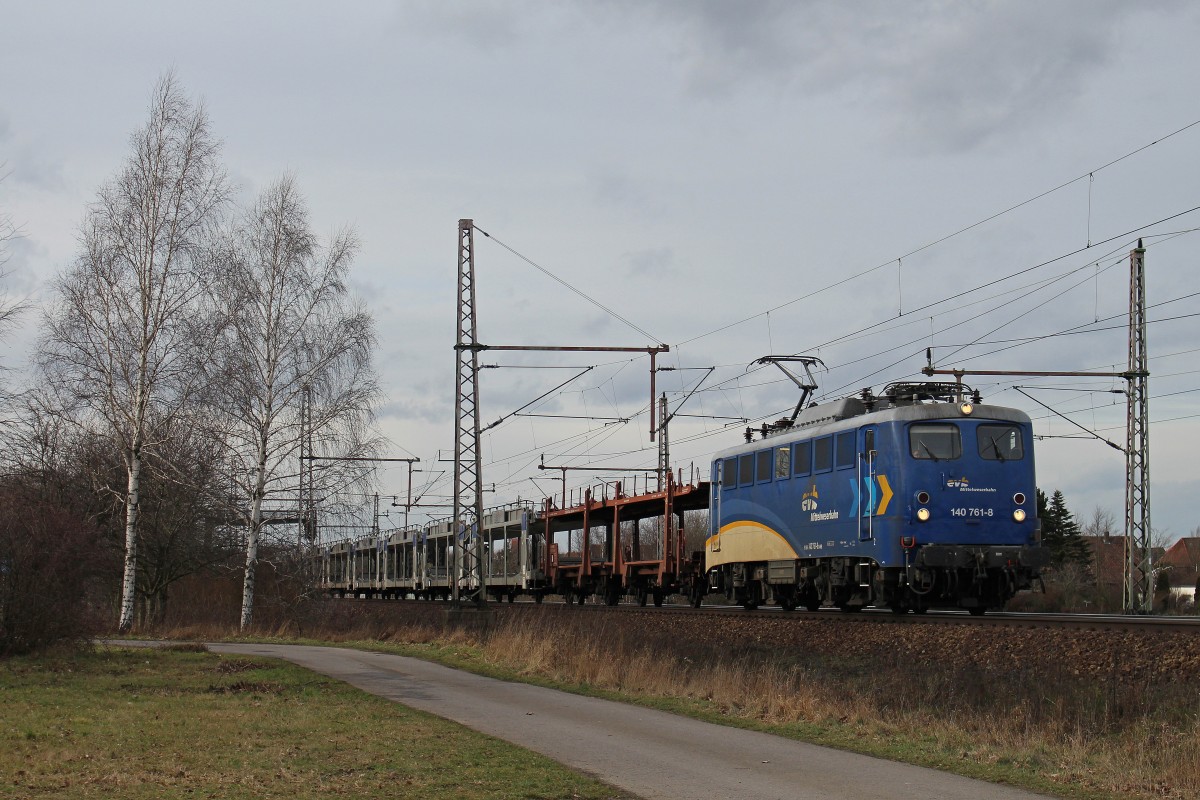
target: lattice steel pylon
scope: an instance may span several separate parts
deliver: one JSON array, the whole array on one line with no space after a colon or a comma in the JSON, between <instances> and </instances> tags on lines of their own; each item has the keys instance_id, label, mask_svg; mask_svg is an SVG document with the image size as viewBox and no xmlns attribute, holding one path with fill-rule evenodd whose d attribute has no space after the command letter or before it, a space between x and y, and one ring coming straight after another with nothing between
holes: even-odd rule
<instances>
[{"instance_id":1,"label":"lattice steel pylon","mask_svg":"<svg viewBox=\"0 0 1200 800\"><path fill-rule=\"evenodd\" d=\"M658 488L660 492L666 489L668 478L668 474L671 470L668 425L669 421L668 406L666 396L664 393L658 401L659 405L659 421L658 466Z\"/></svg>"},{"instance_id":2,"label":"lattice steel pylon","mask_svg":"<svg viewBox=\"0 0 1200 800\"><path fill-rule=\"evenodd\" d=\"M1124 609L1130 613L1150 613L1153 609L1152 533L1150 512L1148 378L1144 261L1145 251L1139 238L1137 247L1130 252L1130 296L1127 415L1127 446L1126 499Z\"/></svg>"},{"instance_id":3,"label":"lattice steel pylon","mask_svg":"<svg viewBox=\"0 0 1200 800\"><path fill-rule=\"evenodd\" d=\"M452 600L456 606L468 601L478 606L486 605L486 586L484 570L483 543L480 526L483 517L480 436L478 354L483 347L478 343L473 239L474 227L472 219L460 219L458 229L458 323L455 349L456 369L454 488L453 519L458 531L455 552L455 578L452 582Z\"/></svg>"}]
</instances>

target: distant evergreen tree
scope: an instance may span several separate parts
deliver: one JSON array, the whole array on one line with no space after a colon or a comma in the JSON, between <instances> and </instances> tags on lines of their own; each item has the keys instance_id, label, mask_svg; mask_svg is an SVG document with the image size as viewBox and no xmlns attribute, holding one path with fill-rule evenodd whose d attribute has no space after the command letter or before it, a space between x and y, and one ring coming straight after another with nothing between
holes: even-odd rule
<instances>
[{"instance_id":1,"label":"distant evergreen tree","mask_svg":"<svg viewBox=\"0 0 1200 800\"><path fill-rule=\"evenodd\" d=\"M1067 507L1063 493L1056 489L1048 501L1044 491L1037 489L1037 513L1042 522L1042 543L1049 550L1051 557L1051 566L1057 569L1069 564L1076 564L1090 569L1091 559L1091 552L1087 542L1083 540L1080 527Z\"/></svg>"}]
</instances>

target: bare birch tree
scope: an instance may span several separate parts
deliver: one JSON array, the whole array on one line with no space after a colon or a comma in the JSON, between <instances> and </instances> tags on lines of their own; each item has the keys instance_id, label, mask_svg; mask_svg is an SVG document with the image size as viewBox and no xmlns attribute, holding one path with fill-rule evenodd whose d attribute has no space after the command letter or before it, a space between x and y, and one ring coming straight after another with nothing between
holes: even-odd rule
<instances>
[{"instance_id":1,"label":"bare birch tree","mask_svg":"<svg viewBox=\"0 0 1200 800\"><path fill-rule=\"evenodd\" d=\"M215 298L226 314L221 335L216 338L213 353L221 375L213 381L215 410L229 422L224 434L237 477L244 476L243 492L249 498L241 628L252 624L259 550L267 523L263 503L284 497L294 509L299 473L304 393L309 392L311 433L325 452L364 456L374 447L367 430L377 389L370 356L375 342L372 317L349 295L345 280L358 244L352 231L344 230L323 245L312 232L305 204L292 177L287 175L266 189L233 231ZM361 463L344 462L343 469L318 471L327 478L323 493L337 488L329 481L336 474L339 482L351 481L363 472ZM301 509L279 516L297 518Z\"/></svg>"},{"instance_id":2,"label":"bare birch tree","mask_svg":"<svg viewBox=\"0 0 1200 800\"><path fill-rule=\"evenodd\" d=\"M119 629L127 632L134 622L138 536L139 486L145 453L157 446L198 385L195 357L202 338L196 304L205 290L209 243L229 192L219 160L219 144L211 132L204 105L190 102L173 74L166 74L153 89L148 122L131 137L132 151L118 175L100 189L82 227L80 254L75 264L55 280L56 302L47 312L38 361L51 385L88 403L92 414L109 427L120 443L125 467L125 486L112 488L124 497L125 541Z\"/></svg>"}]
</instances>

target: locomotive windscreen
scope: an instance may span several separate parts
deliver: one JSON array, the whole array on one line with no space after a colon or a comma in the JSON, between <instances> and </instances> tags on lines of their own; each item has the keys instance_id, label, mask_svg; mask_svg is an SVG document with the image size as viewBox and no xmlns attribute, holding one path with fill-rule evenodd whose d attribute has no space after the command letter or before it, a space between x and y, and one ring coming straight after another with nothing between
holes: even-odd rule
<instances>
[{"instance_id":1,"label":"locomotive windscreen","mask_svg":"<svg viewBox=\"0 0 1200 800\"><path fill-rule=\"evenodd\" d=\"M1019 460L1023 459L1023 447L1020 429L1013 425L981 424L977 429L977 439L980 456L987 460L997 460L1002 461Z\"/></svg>"},{"instance_id":2,"label":"locomotive windscreen","mask_svg":"<svg viewBox=\"0 0 1200 800\"><path fill-rule=\"evenodd\" d=\"M913 457L919 459L930 459L936 461L958 459L962 453L961 440L959 427L952 423L913 424L909 429L910 447Z\"/></svg>"}]
</instances>

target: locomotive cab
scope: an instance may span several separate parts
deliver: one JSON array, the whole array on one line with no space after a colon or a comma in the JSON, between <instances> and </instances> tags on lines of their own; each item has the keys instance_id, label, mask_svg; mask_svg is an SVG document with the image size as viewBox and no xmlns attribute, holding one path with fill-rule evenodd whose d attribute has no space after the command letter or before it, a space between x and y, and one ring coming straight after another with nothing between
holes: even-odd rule
<instances>
[{"instance_id":1,"label":"locomotive cab","mask_svg":"<svg viewBox=\"0 0 1200 800\"><path fill-rule=\"evenodd\" d=\"M1031 426L1026 415L1012 409L968 403L941 403L922 406L922 415L897 430L906 463L901 490L907 499L902 537L903 571L892 571L896 585L887 580L882 588L888 605L917 608L930 605L964 607L977 615L990 607L1001 607L1018 589L1027 588L1047 559L1039 541Z\"/></svg>"}]
</instances>

